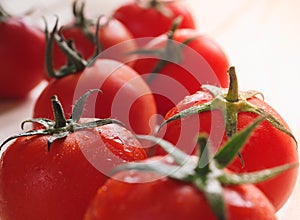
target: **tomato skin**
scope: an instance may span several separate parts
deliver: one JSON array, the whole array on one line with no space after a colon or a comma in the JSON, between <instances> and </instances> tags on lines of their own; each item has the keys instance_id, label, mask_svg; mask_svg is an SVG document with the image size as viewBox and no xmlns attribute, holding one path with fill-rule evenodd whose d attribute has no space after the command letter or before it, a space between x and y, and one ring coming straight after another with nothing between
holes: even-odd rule
<instances>
[{"instance_id":1,"label":"tomato skin","mask_svg":"<svg viewBox=\"0 0 300 220\"><path fill-rule=\"evenodd\" d=\"M168 10L172 12L172 16L167 16L163 15L160 11L155 8L148 8L146 9L139 6L136 1L130 1L116 9L113 13L113 17L117 19L123 23L128 29L132 34L134 38L140 38L155 37L165 33L170 29L175 18L182 15L182 21L179 28L190 28L195 29L195 24L194 19L189 9L184 3L175 1L171 3L166 4L162 3ZM137 43L140 45L142 41Z\"/></svg>"},{"instance_id":2,"label":"tomato skin","mask_svg":"<svg viewBox=\"0 0 300 220\"><path fill-rule=\"evenodd\" d=\"M132 51L136 49L136 43L133 39L132 34L128 30L122 23L115 19L111 18L107 18L103 16L99 22L100 24L98 34L98 39L101 47L99 56L103 58L112 59L132 65L133 61L128 58L127 52ZM73 42L77 51L82 55L85 60L92 58L95 53L96 47L94 43L86 36L80 27L74 24L74 22L62 27L62 34L66 40L72 39ZM53 52L53 60L54 68L58 69L67 64L67 60L65 55L58 46L57 43L54 43ZM94 25L88 28L92 35L95 35L96 30L96 26Z\"/></svg>"},{"instance_id":3,"label":"tomato skin","mask_svg":"<svg viewBox=\"0 0 300 220\"><path fill-rule=\"evenodd\" d=\"M98 189L97 193L86 212L84 220L115 219L142 219L146 220L155 219L161 220L168 219L180 220L189 219L199 219L212 220L216 219L203 194L193 185L166 177L162 177L158 174L153 172L129 170L118 173L108 180L102 187ZM242 185L238 186L224 187L224 192L225 206L227 210L228 220L256 219L276 219L274 212L274 208L263 194L257 188L252 185Z\"/></svg>"},{"instance_id":4,"label":"tomato skin","mask_svg":"<svg viewBox=\"0 0 300 220\"><path fill-rule=\"evenodd\" d=\"M265 169L285 164L298 162L298 155L297 146L295 142L291 137L277 129L267 121L263 121L254 131L245 145L241 152L244 162L244 168L239 158L236 158L227 168L238 173L243 173ZM163 138L169 141L188 153L194 154L196 152L194 147L188 148L185 146L195 146L195 138L199 131L210 134L211 141L214 148L213 151L217 151L222 144L226 142L227 138L225 132L224 118L220 110L214 110L212 111L204 112L197 115L193 115L187 118L170 122L162 132ZM298 174L298 169L294 168L283 173L272 179L256 184L256 186L268 197L277 211L285 204L292 192L296 183ZM173 115L189 107L208 102L214 98L209 92L202 90L192 95L185 98L174 108L167 113L165 119L169 118ZM281 116L269 105L261 99L254 97L246 100L254 105L262 108L276 118L288 129L288 126ZM241 112L238 115L238 130L243 129L258 117L255 113ZM165 153L159 148L156 153L160 155Z\"/></svg>"},{"instance_id":5,"label":"tomato skin","mask_svg":"<svg viewBox=\"0 0 300 220\"><path fill-rule=\"evenodd\" d=\"M87 102L86 107L83 113L83 117L110 118L115 118L123 122L129 130L139 134L149 134L153 132L155 124L156 107L153 96L148 86L139 75L132 68L117 61L106 59L99 59L94 63L85 69L84 71L66 76L62 78L52 79L47 86L42 92L35 103L33 115L34 118L44 117L52 119L53 115L50 99L55 93L59 98L65 112L66 118L70 117L72 110L72 106L80 96L91 89L100 89L103 93L96 96L92 95ZM149 125L150 120L154 123Z\"/></svg>"},{"instance_id":6,"label":"tomato skin","mask_svg":"<svg viewBox=\"0 0 300 220\"><path fill-rule=\"evenodd\" d=\"M174 34L173 42L177 44L181 44L188 39L195 38L185 46L182 51L182 60L178 63L170 62L163 67L149 84L150 87L155 94L155 97L157 105L158 113L164 116L167 112L186 96L194 93L199 90L202 84L209 84L224 87L224 88L228 87L229 78L228 77L227 71L229 67L229 62L227 56L218 44L214 40L207 36L199 34L196 30L190 29L177 29ZM159 60L155 58L139 58L135 63L133 67L135 70L147 79L149 74L152 73ZM165 48L167 40L167 35L161 35L148 43L145 47L147 49L158 49ZM171 101L166 101L167 98ZM169 80L175 80L174 82Z\"/></svg>"},{"instance_id":7,"label":"tomato skin","mask_svg":"<svg viewBox=\"0 0 300 220\"><path fill-rule=\"evenodd\" d=\"M1 70L0 75L1 79L0 88L0 98L23 98L27 96L31 90L41 82L46 77L44 60L45 46L45 40L43 32L33 24L23 18L13 17L8 17L0 21L0 62Z\"/></svg>"},{"instance_id":8,"label":"tomato skin","mask_svg":"<svg viewBox=\"0 0 300 220\"><path fill-rule=\"evenodd\" d=\"M111 124L92 129L79 131L72 133L63 140L58 140L53 143L49 152L47 150L47 138L50 136L35 136L18 138L15 142L11 144L3 154L0 161L0 218L3 220L13 220L20 219L29 220L51 219L64 220L66 219L81 220L89 202L96 192L98 187L102 185L108 177L103 171L103 169L109 169L109 166L114 166L113 161L110 165L105 163L107 158L111 158L114 154L121 161L131 161L145 159L146 155L140 144L128 130L116 124ZM107 167L94 167L97 162ZM112 139L112 134L119 138ZM90 154L90 158L86 156ZM94 162L91 158L94 157Z\"/></svg>"}]
</instances>

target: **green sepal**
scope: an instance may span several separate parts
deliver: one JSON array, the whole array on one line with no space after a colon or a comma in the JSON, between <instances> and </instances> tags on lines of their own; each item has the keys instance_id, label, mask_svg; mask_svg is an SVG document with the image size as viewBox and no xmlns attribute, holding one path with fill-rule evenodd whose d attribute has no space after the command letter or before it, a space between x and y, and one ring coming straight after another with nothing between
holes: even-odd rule
<instances>
[{"instance_id":1,"label":"green sepal","mask_svg":"<svg viewBox=\"0 0 300 220\"><path fill-rule=\"evenodd\" d=\"M0 151L1 151L5 144L6 145L9 141L22 137L37 135L47 135L48 133L47 131L43 130L32 130L30 131L25 132L15 135L14 135L8 138L4 141L2 143L0 146Z\"/></svg>"},{"instance_id":2,"label":"green sepal","mask_svg":"<svg viewBox=\"0 0 300 220\"><path fill-rule=\"evenodd\" d=\"M43 129L36 130L32 130L15 135L8 138L0 145L0 151L5 144L14 139L25 136L42 135L49 135L47 146L49 152L52 143L58 139L62 139L66 137L71 133L81 130L93 128L101 126L108 124L118 124L124 127L123 123L115 119L105 118L107 119L100 119L84 123L77 123L79 120L83 111L83 108L88 97L94 92L99 92L98 88L87 92L81 97L75 105L73 109L71 118L67 120L65 118L61 104L56 96L52 96L52 104L55 120L40 118L25 120L21 125L22 129L24 128L24 124L29 122L33 123L37 123L43 126ZM72 117L75 117L74 121Z\"/></svg>"},{"instance_id":3,"label":"green sepal","mask_svg":"<svg viewBox=\"0 0 300 220\"><path fill-rule=\"evenodd\" d=\"M208 175L204 184L203 183L199 178L194 181L194 185L198 188L204 193L205 197L207 200L210 207L218 220L225 220L226 218L226 213L225 204L223 196L223 188L221 184L218 180L218 179L213 176Z\"/></svg>"},{"instance_id":4,"label":"green sepal","mask_svg":"<svg viewBox=\"0 0 300 220\"><path fill-rule=\"evenodd\" d=\"M151 0L149 1L136 1L136 3L140 8L145 9L149 9L153 8L164 16L170 18L173 16L173 12L167 7L166 8L166 4L171 3L175 0L167 0L163 1L155 0Z\"/></svg>"},{"instance_id":5,"label":"green sepal","mask_svg":"<svg viewBox=\"0 0 300 220\"><path fill-rule=\"evenodd\" d=\"M101 93L103 92L99 89L94 89L90 90L80 97L78 101L75 104L72 110L72 113L70 118L75 122L78 122L82 114L84 109L84 105L86 102L88 98L92 93L97 92Z\"/></svg>"},{"instance_id":6,"label":"green sepal","mask_svg":"<svg viewBox=\"0 0 300 220\"><path fill-rule=\"evenodd\" d=\"M156 49L138 49L130 52L129 54L146 55L153 55L154 58L158 59L158 61L154 67L150 74L146 80L147 84L150 84L154 79L157 73L159 73L167 64L171 62L172 63L178 64L184 59L183 56L182 51L185 46L197 38L199 36L189 38L183 42L182 43L176 42L173 41L175 32L179 27L182 21L182 16L177 16L173 21L172 25L170 29L166 34L168 39L167 38L166 44L164 48Z\"/></svg>"},{"instance_id":7,"label":"green sepal","mask_svg":"<svg viewBox=\"0 0 300 220\"><path fill-rule=\"evenodd\" d=\"M154 136L144 135L137 135L135 136L139 139L150 141L154 144L159 144L157 145L163 146L164 151L171 155L175 162L179 165L183 165L190 161L189 158L191 157L179 149L174 147L171 143L165 140Z\"/></svg>"},{"instance_id":8,"label":"green sepal","mask_svg":"<svg viewBox=\"0 0 300 220\"><path fill-rule=\"evenodd\" d=\"M250 103L249 104L249 105L244 107L243 110L254 113L258 115L264 115L265 119L273 126L277 129L281 131L291 137L295 142L297 145L297 140L293 134L276 118L271 114L267 112L263 109L262 108L258 108Z\"/></svg>"},{"instance_id":9,"label":"green sepal","mask_svg":"<svg viewBox=\"0 0 300 220\"><path fill-rule=\"evenodd\" d=\"M283 165L270 168L264 170L247 173L243 173L239 174L235 173L228 173L224 172L223 174L218 177L219 181L223 183L225 185L230 185L251 184L256 184L270 179L277 176L286 171L295 168L299 166L299 164L297 163L292 163L288 164Z\"/></svg>"},{"instance_id":10,"label":"green sepal","mask_svg":"<svg viewBox=\"0 0 300 220\"><path fill-rule=\"evenodd\" d=\"M58 18L57 18L52 30L49 34L48 27L46 20L45 21L45 28L46 50L46 65L48 76L51 78L61 78L67 75L74 73L76 73L85 69L88 64L82 57L82 56L79 52L75 50L72 40L66 41L62 35L61 31L62 29L57 30L58 24ZM53 63L53 45L54 41L56 41L58 45L66 56L67 58L67 65L63 66L60 70L56 71L54 70Z\"/></svg>"},{"instance_id":11,"label":"green sepal","mask_svg":"<svg viewBox=\"0 0 300 220\"><path fill-rule=\"evenodd\" d=\"M259 117L244 129L240 131L230 138L228 142L224 144L224 145L217 153L214 157L220 168L223 168L227 166L235 157L238 154L245 144L254 130L264 119L264 117Z\"/></svg>"},{"instance_id":12,"label":"green sepal","mask_svg":"<svg viewBox=\"0 0 300 220\"><path fill-rule=\"evenodd\" d=\"M51 145L53 142L59 139L62 139L67 137L71 132L72 131L62 131L64 132L55 133L50 136L47 141L47 149L49 153L51 146Z\"/></svg>"},{"instance_id":13,"label":"green sepal","mask_svg":"<svg viewBox=\"0 0 300 220\"><path fill-rule=\"evenodd\" d=\"M204 112L211 110L212 110L212 102L208 102L201 105L196 105L182 111L172 116L166 120L162 122L162 123L159 127L158 131L164 126L172 121L179 120L177 119L185 118L189 116L194 115L199 113Z\"/></svg>"},{"instance_id":14,"label":"green sepal","mask_svg":"<svg viewBox=\"0 0 300 220\"><path fill-rule=\"evenodd\" d=\"M247 100L257 95L261 95L263 99L264 98L262 93L252 90L244 92L242 91L237 91L238 88L234 68L230 68L230 72L231 78L234 82L230 83L231 88L227 89L223 89L212 85L203 85L202 89L207 91L213 95L213 99L210 101L205 103L190 107L174 115L162 122L159 128L160 129L168 123L172 121L187 117L204 112L212 110L220 110L222 113L224 118L226 134L229 138L237 132L237 128L238 114L241 112L249 112L257 114L258 116L262 116L273 126L277 129L281 131L289 136L297 143L295 136L290 132L288 128L284 125L275 117L271 114L266 112L264 109L254 105Z\"/></svg>"},{"instance_id":15,"label":"green sepal","mask_svg":"<svg viewBox=\"0 0 300 220\"><path fill-rule=\"evenodd\" d=\"M82 71L94 62L99 54L101 50L101 45L99 41L99 37L98 37L100 25L100 21L101 15L97 20L96 26L96 30L92 40L95 45L95 51L93 55L86 61L82 56L76 49L72 40L66 40L63 36L62 32L63 28L58 29L58 19L57 17L54 27L49 34L47 23L45 19L45 27L46 49L46 65L48 76L51 78L61 78L68 75L78 73ZM59 69L60 70L55 71L53 65L53 45L54 41L57 43L61 50L65 55L67 59L67 64Z\"/></svg>"},{"instance_id":16,"label":"green sepal","mask_svg":"<svg viewBox=\"0 0 300 220\"><path fill-rule=\"evenodd\" d=\"M195 161L193 161L189 159L189 160L190 161L185 164L179 166L175 163L174 165L170 164L167 164L162 161L158 160L151 161L149 162L132 162L128 163L118 166L111 171L111 174L124 170L129 170L150 171L155 172L161 175L165 176L182 181L189 181L189 180L191 176L195 175L194 169L196 165ZM174 158L170 157L170 161Z\"/></svg>"},{"instance_id":17,"label":"green sepal","mask_svg":"<svg viewBox=\"0 0 300 220\"><path fill-rule=\"evenodd\" d=\"M36 123L42 125L45 129L49 129L49 128L54 126L55 122L52 120L45 118L36 118L34 119L30 119L26 120L21 123L21 129L24 130L24 127L26 123Z\"/></svg>"}]
</instances>

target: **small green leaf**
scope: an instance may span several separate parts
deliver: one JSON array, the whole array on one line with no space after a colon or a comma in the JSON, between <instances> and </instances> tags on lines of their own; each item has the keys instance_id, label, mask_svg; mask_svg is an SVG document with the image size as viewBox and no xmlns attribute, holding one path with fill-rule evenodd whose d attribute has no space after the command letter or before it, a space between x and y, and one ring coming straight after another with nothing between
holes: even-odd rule
<instances>
[{"instance_id":1,"label":"small green leaf","mask_svg":"<svg viewBox=\"0 0 300 220\"><path fill-rule=\"evenodd\" d=\"M297 139L295 137L280 121L271 114L270 114L263 109L253 105L249 103L248 104L248 105L244 107L243 111L251 112L255 113L259 115L264 115L265 119L273 126L277 129L281 131L289 136L297 143Z\"/></svg>"},{"instance_id":2,"label":"small green leaf","mask_svg":"<svg viewBox=\"0 0 300 220\"><path fill-rule=\"evenodd\" d=\"M44 118L36 118L34 119L30 119L26 120L21 123L21 128L23 131L24 127L25 124L30 122L31 123L36 123L40 124L46 128L44 129L50 129L48 128L53 127L55 122L52 120Z\"/></svg>"},{"instance_id":3,"label":"small green leaf","mask_svg":"<svg viewBox=\"0 0 300 220\"><path fill-rule=\"evenodd\" d=\"M227 143L222 147L214 157L215 161L216 160L220 167L224 167L228 165L235 157L242 148L246 142L253 131L264 118L265 117L258 117L258 118L245 128L237 133L229 139Z\"/></svg>"},{"instance_id":4,"label":"small green leaf","mask_svg":"<svg viewBox=\"0 0 300 220\"><path fill-rule=\"evenodd\" d=\"M53 142L59 139L62 139L68 136L70 132L71 131L66 131L64 132L56 133L49 137L47 143L47 147L48 151L50 151L51 145Z\"/></svg>"},{"instance_id":5,"label":"small green leaf","mask_svg":"<svg viewBox=\"0 0 300 220\"><path fill-rule=\"evenodd\" d=\"M290 169L296 168L300 164L296 163L290 163L292 164L287 164L268 169L264 169L264 170L247 173L238 174L236 173L225 173L225 172L221 175L219 177L219 181L224 184L229 185L233 185L248 184L250 183L255 184L269 179L275 177L284 172Z\"/></svg>"},{"instance_id":6,"label":"small green leaf","mask_svg":"<svg viewBox=\"0 0 300 220\"><path fill-rule=\"evenodd\" d=\"M217 97L223 97L224 91L222 88L215 86L206 84L201 86L202 89L207 91L211 93L215 99L216 96Z\"/></svg>"},{"instance_id":7,"label":"small green leaf","mask_svg":"<svg viewBox=\"0 0 300 220\"><path fill-rule=\"evenodd\" d=\"M173 165L167 164L164 162L160 160L153 160L155 161L137 162L132 163L134 162L127 163L123 165L118 166L112 170L112 174L124 170L135 170L146 171L155 172L161 175L165 176L182 181L189 178L189 176L193 175L193 169L191 169L188 165L182 166Z\"/></svg>"},{"instance_id":8,"label":"small green leaf","mask_svg":"<svg viewBox=\"0 0 300 220\"><path fill-rule=\"evenodd\" d=\"M121 122L119 120L107 118L108 119L100 119L98 120L85 123L77 124L73 124L74 130L74 131L78 131L79 130L93 128L109 124L117 124L122 126L125 127L125 125Z\"/></svg>"},{"instance_id":9,"label":"small green leaf","mask_svg":"<svg viewBox=\"0 0 300 220\"><path fill-rule=\"evenodd\" d=\"M205 183L203 183L201 179L197 178L194 182L195 186L199 188L204 194L213 212L217 218L219 220L225 220L226 218L226 213L224 200L223 195L223 188L220 182L214 176L208 175Z\"/></svg>"},{"instance_id":10,"label":"small green leaf","mask_svg":"<svg viewBox=\"0 0 300 220\"><path fill-rule=\"evenodd\" d=\"M208 102L200 105L196 105L186 109L174 115L163 122L160 126L158 130L159 131L163 126L172 121L187 117L193 115L203 112L204 112L208 111L212 109L212 102Z\"/></svg>"},{"instance_id":11,"label":"small green leaf","mask_svg":"<svg viewBox=\"0 0 300 220\"><path fill-rule=\"evenodd\" d=\"M255 96L260 95L263 100L264 100L264 96L261 92L253 90L249 90L244 92L242 91L238 92L240 93L240 97L246 100Z\"/></svg>"},{"instance_id":12,"label":"small green leaf","mask_svg":"<svg viewBox=\"0 0 300 220\"><path fill-rule=\"evenodd\" d=\"M161 49L139 49L129 52L129 54L134 55L152 55L156 58L158 58L162 57L163 52L162 51Z\"/></svg>"},{"instance_id":13,"label":"small green leaf","mask_svg":"<svg viewBox=\"0 0 300 220\"><path fill-rule=\"evenodd\" d=\"M22 137L28 136L39 135L44 135L48 134L48 131L42 130L29 130L31 131L24 132L10 137L5 140L0 146L0 151L1 151L4 145L10 141L17 138Z\"/></svg>"},{"instance_id":14,"label":"small green leaf","mask_svg":"<svg viewBox=\"0 0 300 220\"><path fill-rule=\"evenodd\" d=\"M179 165L184 165L189 161L190 155L188 155L184 152L177 148L169 142L163 139L152 136L146 135L137 135L136 137L139 139L147 140L159 145L169 154L174 158L175 162Z\"/></svg>"},{"instance_id":15,"label":"small green leaf","mask_svg":"<svg viewBox=\"0 0 300 220\"><path fill-rule=\"evenodd\" d=\"M102 93L102 91L98 89L93 89L91 90L90 90L80 97L79 99L74 106L73 111L72 109L72 114L70 118L75 122L78 122L83 112L84 106L88 98L92 93L97 92Z\"/></svg>"},{"instance_id":16,"label":"small green leaf","mask_svg":"<svg viewBox=\"0 0 300 220\"><path fill-rule=\"evenodd\" d=\"M206 176L210 171L210 166L209 166L211 158L210 151L209 153L210 147L208 141L208 135L203 133L201 133L198 135L197 142L200 149L200 153L199 158L196 169L195 168L196 172L203 176Z\"/></svg>"}]
</instances>

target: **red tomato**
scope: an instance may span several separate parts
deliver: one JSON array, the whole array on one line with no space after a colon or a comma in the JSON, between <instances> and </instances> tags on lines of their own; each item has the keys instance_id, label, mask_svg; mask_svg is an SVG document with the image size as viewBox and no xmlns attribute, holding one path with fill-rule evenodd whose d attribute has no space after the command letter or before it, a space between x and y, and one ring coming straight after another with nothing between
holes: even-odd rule
<instances>
[{"instance_id":1,"label":"red tomato","mask_svg":"<svg viewBox=\"0 0 300 220\"><path fill-rule=\"evenodd\" d=\"M103 125L103 126L79 131L69 134L66 138L59 140L53 142L49 151L47 149L47 142L49 135L42 136L38 135L18 138L15 142L11 144L3 154L0 161L1 165L0 172L0 218L4 220L14 220L18 219L31 220L49 219L64 220L68 219L77 220L81 220L90 201L96 192L98 187L102 185L107 178L107 172L115 166L126 161L131 161L145 159L146 155L140 144L130 132L123 127L116 124ZM83 123L92 119L82 119Z\"/></svg>"},{"instance_id":2,"label":"red tomato","mask_svg":"<svg viewBox=\"0 0 300 220\"><path fill-rule=\"evenodd\" d=\"M173 21L176 17L181 16L182 18L182 22L179 28L190 28L195 29L195 24L194 19L190 11L185 3L178 1L148 0L143 0L139 1L130 1L122 5L113 12L113 16L124 24L129 30L132 34L134 38L145 38L144 40L138 41L138 44L141 45L145 42L147 37L155 37L160 35L166 32L171 28Z\"/></svg>"},{"instance_id":3,"label":"red tomato","mask_svg":"<svg viewBox=\"0 0 300 220\"><path fill-rule=\"evenodd\" d=\"M45 75L44 55L45 51L45 40L43 32L38 27L31 23L23 17L8 16L0 6L0 62L1 70L0 75L1 79L0 88L0 98L23 98L28 95L28 93L44 79Z\"/></svg>"},{"instance_id":4,"label":"red tomato","mask_svg":"<svg viewBox=\"0 0 300 220\"><path fill-rule=\"evenodd\" d=\"M40 117L53 118L51 103L49 101L51 97L55 94L59 97L65 111L66 117L70 117L72 106L81 95L91 89L100 89L103 94L93 94L89 99L83 113L83 117L109 118L107 117L115 118L123 122L129 130L139 134L151 134L156 124L155 120L156 110L155 102L152 94L149 88L142 78L130 67L114 60L106 59L98 59L91 65L87 67L82 71L56 79L52 79L40 95L35 103L33 117L38 118Z\"/></svg>"},{"instance_id":5,"label":"red tomato","mask_svg":"<svg viewBox=\"0 0 300 220\"><path fill-rule=\"evenodd\" d=\"M241 155L244 162L244 167L241 163L240 158L237 158L227 167L235 172L242 173L265 169L288 163L298 162L298 156L297 145L294 139L284 132L278 129L269 122L265 120L258 126L242 150ZM223 112L218 108L225 106L225 103L222 104L215 102L216 105L212 105L213 110L207 110L203 112L186 117L181 120L176 120L167 124L166 129L161 131L164 138L185 151L189 153L195 153L195 148L186 146L195 146L195 138L199 131L208 133L215 151L227 140L225 129L224 117L223 113L232 113L232 109L228 109ZM286 172L274 178L264 182L256 184L259 189L265 193L274 206L276 210L280 209L286 202L293 190L297 179L298 172L297 168ZM170 110L165 117L166 120L175 115L191 107L203 106L214 99L213 94L209 91L204 89L186 97L178 103L176 107ZM263 100L254 96L246 98L248 103L271 115L289 132L288 126L281 116L270 106ZM235 102L239 107L237 119L237 131L243 129L257 118L258 114L247 111L241 104L244 100L241 97ZM159 148L156 154L165 154ZM240 92L241 95L245 94Z\"/></svg>"},{"instance_id":6,"label":"red tomato","mask_svg":"<svg viewBox=\"0 0 300 220\"><path fill-rule=\"evenodd\" d=\"M210 84L218 86L227 87L228 85L228 76L227 71L229 67L229 62L224 52L216 42L207 36L199 35L197 31L192 29L176 29L173 38L168 40L167 34L162 35L154 39L145 46L145 50L158 51L164 50L165 55L155 56L150 55L147 57L139 59L134 64L133 68L147 80L149 85L155 96L158 112L160 114L164 116L172 107L187 95L189 95L199 90L202 84ZM155 69L159 62L159 58L170 62L157 70ZM193 39L185 45L184 42L190 39ZM148 77L154 77L151 79Z\"/></svg>"},{"instance_id":7,"label":"red tomato","mask_svg":"<svg viewBox=\"0 0 300 220\"><path fill-rule=\"evenodd\" d=\"M98 40L100 44L100 56L103 58L108 58L117 60L123 62L129 62L129 64L134 63L130 60L128 60L127 52L131 51L136 49L136 43L132 38L132 34L128 30L122 23L115 19L103 15L99 17ZM83 13L84 7L83 3L78 10L78 2L75 1L73 6L74 16L74 21L62 27L62 34L66 40L72 40L77 51L87 60L93 57L96 50L95 33L97 29L97 25L96 21L86 19ZM59 48L55 42L53 50L53 59L54 67L58 69L67 63L65 55Z\"/></svg>"},{"instance_id":8,"label":"red tomato","mask_svg":"<svg viewBox=\"0 0 300 220\"><path fill-rule=\"evenodd\" d=\"M121 219L125 220L134 219L140 219L147 220L155 219L160 220L171 219L176 220L195 219L212 220L217 219L213 213L203 193L193 185L189 183L176 180L167 177L163 177L159 174L154 172L130 170L120 172L115 175L106 182L98 191L86 212L84 220L115 219ZM267 220L276 219L273 207L264 195L255 187L250 185L228 186L224 186L224 197L228 220L239 220L248 219ZM158 157L150 160L161 159Z\"/></svg>"}]
</instances>

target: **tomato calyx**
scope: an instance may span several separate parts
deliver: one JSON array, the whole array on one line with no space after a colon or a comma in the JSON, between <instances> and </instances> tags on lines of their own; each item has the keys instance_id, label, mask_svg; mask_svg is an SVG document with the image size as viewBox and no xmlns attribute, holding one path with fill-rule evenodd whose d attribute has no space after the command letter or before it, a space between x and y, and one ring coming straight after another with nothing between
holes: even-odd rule
<instances>
[{"instance_id":1,"label":"tomato calyx","mask_svg":"<svg viewBox=\"0 0 300 220\"><path fill-rule=\"evenodd\" d=\"M104 15L99 16L97 20L95 21L91 19L87 19L84 13L85 5L84 1L83 3L82 1L80 6L78 6L78 1L74 1L72 9L74 18L75 18L74 26L80 28L81 30L84 34L93 44L97 45L98 50L100 51L102 46L101 45L98 39L98 36L92 32L90 28L92 27L96 27L97 31L107 26L110 21L110 18L109 18Z\"/></svg>"},{"instance_id":2,"label":"tomato calyx","mask_svg":"<svg viewBox=\"0 0 300 220\"><path fill-rule=\"evenodd\" d=\"M173 0L166 0L162 1L158 0L136 0L136 4L141 8L146 10L149 9L153 8L154 9L160 13L164 16L168 18L170 18L173 16L173 12L165 5L176 2Z\"/></svg>"},{"instance_id":3,"label":"tomato calyx","mask_svg":"<svg viewBox=\"0 0 300 220\"><path fill-rule=\"evenodd\" d=\"M277 129L285 133L291 137L297 143L296 139L292 133L274 116L263 109L250 103L248 100L249 99L257 95L261 95L263 97L262 93L253 90L245 91L238 91L238 82L235 70L233 66L228 69L230 81L228 90L218 87L210 85L202 85L202 89L207 91L211 93L214 97L211 101L201 104L196 105L186 109L174 115L166 120L160 125L160 129L165 125L172 121L187 117L196 114L213 110L221 110L223 114L225 125L226 134L228 138L231 138L237 131L238 114L241 112L249 112L254 113L265 118L269 123Z\"/></svg>"},{"instance_id":4,"label":"tomato calyx","mask_svg":"<svg viewBox=\"0 0 300 220\"><path fill-rule=\"evenodd\" d=\"M25 136L42 135L50 135L47 142L48 151L50 151L51 145L56 140L65 138L71 133L81 130L89 129L105 125L114 123L119 125L124 126L123 123L115 119L106 118L106 119L91 120L91 121L83 123L79 123L79 121L83 111L85 103L90 94L96 92L101 92L97 89L86 92L83 96L81 96L72 109L72 113L69 119L66 119L64 113L62 106L56 95L52 96L51 100L55 120L51 120L46 118L39 118L29 119L22 122L21 127L23 130L25 124L29 122L32 123L37 123L43 126L43 129L31 130L12 136L5 140L0 146L0 151L5 144L10 141L17 138Z\"/></svg>"},{"instance_id":5,"label":"tomato calyx","mask_svg":"<svg viewBox=\"0 0 300 220\"><path fill-rule=\"evenodd\" d=\"M223 187L227 185L254 184L276 176L285 171L297 167L298 163L287 164L263 170L247 173L238 174L226 172L225 168L235 157L242 148L254 130L264 119L264 117L258 117L255 121L242 130L234 134L213 157L212 154L210 144L206 134L198 134L199 157L189 155L177 148L168 141L153 136L139 135L137 137L160 145L168 154L164 159L168 160L153 160L142 162L128 163L120 166L114 169L113 172L131 169L135 170L156 172L164 176L188 183L192 184L203 193L209 204L217 219L226 219L226 213L223 195Z\"/></svg>"},{"instance_id":6,"label":"tomato calyx","mask_svg":"<svg viewBox=\"0 0 300 220\"><path fill-rule=\"evenodd\" d=\"M74 26L79 27L90 41L94 43L95 43L95 41L94 34L91 33L89 29L90 27L94 25L94 23L91 19L87 19L84 13L85 5L84 1L83 3L82 1L80 6L78 6L78 1L74 1L72 7L72 9L73 15L75 19Z\"/></svg>"},{"instance_id":7,"label":"tomato calyx","mask_svg":"<svg viewBox=\"0 0 300 220\"><path fill-rule=\"evenodd\" d=\"M197 37L193 37L189 38L182 42L176 42L174 39L175 32L178 28L182 20L182 16L178 16L180 17L175 18L171 28L166 34L167 38L165 46L159 49L139 49L132 52L132 54L144 55L148 55L149 56L153 55L153 58L159 59L149 76L146 80L149 85L155 77L157 73L158 73L169 63L173 63L178 64L184 60L183 56L182 51L184 47L196 38Z\"/></svg>"},{"instance_id":8,"label":"tomato calyx","mask_svg":"<svg viewBox=\"0 0 300 220\"><path fill-rule=\"evenodd\" d=\"M53 28L51 32L48 31L47 23L45 22L46 49L46 65L48 76L51 78L60 78L74 73L78 73L84 70L88 66L92 64L96 59L94 59L98 56L100 49L100 44L98 41L98 31L99 25L95 33L97 41L94 55L88 60L85 60L82 56L76 49L74 45L72 40L66 41L62 34L62 26L58 31L57 29L58 23L58 19L57 19ZM53 56L52 52L53 45L54 39L60 48L67 58L67 64L59 69L60 70L55 71L53 65Z\"/></svg>"}]
</instances>

